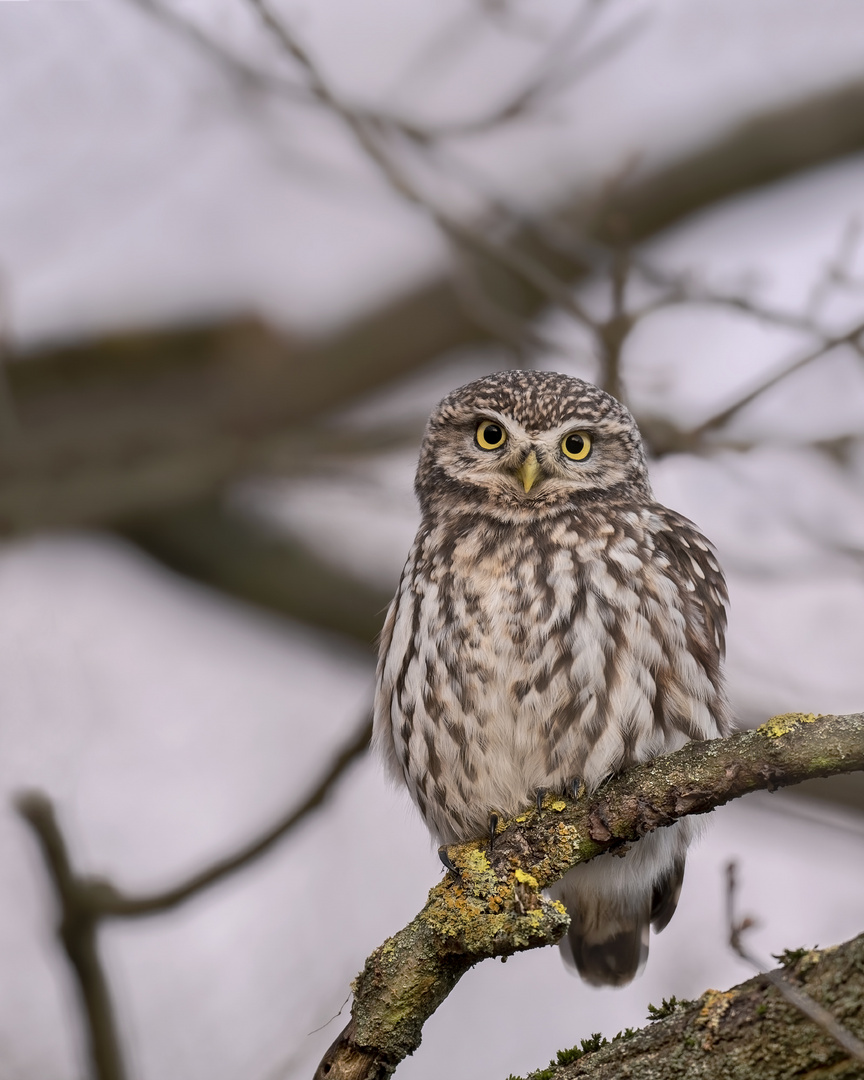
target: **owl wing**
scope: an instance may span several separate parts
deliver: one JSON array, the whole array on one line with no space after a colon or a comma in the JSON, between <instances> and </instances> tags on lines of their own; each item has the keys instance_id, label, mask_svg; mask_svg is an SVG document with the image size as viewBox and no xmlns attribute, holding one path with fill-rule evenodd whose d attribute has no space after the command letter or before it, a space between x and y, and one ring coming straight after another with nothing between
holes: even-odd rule
<instances>
[{"instance_id":1,"label":"owl wing","mask_svg":"<svg viewBox=\"0 0 864 1080\"><path fill-rule=\"evenodd\" d=\"M711 545L688 518L657 505L650 512L653 552L644 569L643 594L656 638L663 644L663 661L655 671L654 721L665 731L674 729L693 739L727 733L731 726L723 685L721 663L725 648L727 588ZM661 932L673 916L680 896L691 829L690 822L683 821L645 837L622 859L601 858L574 868L550 891L566 905L572 923L561 946L564 959L575 967L586 981L596 985L625 985L639 972L647 957L649 924Z\"/></svg>"},{"instance_id":2,"label":"owl wing","mask_svg":"<svg viewBox=\"0 0 864 1080\"><path fill-rule=\"evenodd\" d=\"M726 582L712 545L701 533L694 523L682 515L658 505L653 510L659 524L654 533L655 559L668 565L667 572L677 584L680 608L684 617L684 645L687 651L704 671L712 689L707 703L717 731L695 732L690 737L712 737L728 734L732 727L721 668L725 652L728 594ZM658 697L663 693L658 686Z\"/></svg>"}]
</instances>

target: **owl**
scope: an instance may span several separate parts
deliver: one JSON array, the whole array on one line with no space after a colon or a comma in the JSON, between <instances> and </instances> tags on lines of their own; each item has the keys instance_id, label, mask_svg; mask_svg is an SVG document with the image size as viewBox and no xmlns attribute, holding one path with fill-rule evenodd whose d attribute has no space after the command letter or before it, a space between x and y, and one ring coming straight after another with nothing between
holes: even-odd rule
<instances>
[{"instance_id":1,"label":"owl","mask_svg":"<svg viewBox=\"0 0 864 1080\"><path fill-rule=\"evenodd\" d=\"M710 545L689 520L653 500L640 433L630 412L609 394L583 380L550 372L507 370L454 390L438 405L428 422L415 479L422 519L382 632L374 713L374 744L394 777L404 784L436 841L442 846L487 835L499 815L513 817L545 792L591 791L627 766L730 731L722 674L727 598L724 578ZM624 985L638 973L647 958L649 925L661 931L672 917L679 897L692 824L685 819L641 838L623 857L605 854L574 868L550 891L570 912L570 928L561 945L565 960L593 985Z\"/></svg>"}]
</instances>

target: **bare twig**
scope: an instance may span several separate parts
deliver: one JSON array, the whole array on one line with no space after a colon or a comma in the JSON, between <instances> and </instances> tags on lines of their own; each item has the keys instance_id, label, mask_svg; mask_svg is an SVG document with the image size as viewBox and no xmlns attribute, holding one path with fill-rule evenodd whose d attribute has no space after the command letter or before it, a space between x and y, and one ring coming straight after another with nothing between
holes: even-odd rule
<instances>
[{"instance_id":1,"label":"bare twig","mask_svg":"<svg viewBox=\"0 0 864 1080\"><path fill-rule=\"evenodd\" d=\"M435 224L454 241L491 258L532 286L550 301L555 302L582 324L594 328L595 321L576 299L570 288L545 266L526 252L503 244L457 219L421 190L389 151L379 123L358 112L333 90L307 51L288 27L264 0L247 0L248 5L257 12L263 24L305 73L310 92L344 122L360 148L381 173L393 190L407 201L426 212Z\"/></svg>"},{"instance_id":2,"label":"bare twig","mask_svg":"<svg viewBox=\"0 0 864 1080\"><path fill-rule=\"evenodd\" d=\"M176 907L242 869L266 853L289 833L313 811L319 808L333 792L338 782L354 762L367 751L371 736L371 719L367 719L341 748L305 799L261 835L231 855L218 860L210 866L168 889L148 895L136 897L127 896L114 889L100 901L100 915L107 917L137 917L158 914Z\"/></svg>"},{"instance_id":3,"label":"bare twig","mask_svg":"<svg viewBox=\"0 0 864 1080\"><path fill-rule=\"evenodd\" d=\"M861 339L864 334L864 321L861 321L844 333L827 338L816 348L793 362L784 364L758 382L747 392L730 405L708 418L689 433L691 438L696 441L707 433L724 426L742 409L768 390L789 376L841 346L850 345L861 350Z\"/></svg>"},{"instance_id":4,"label":"bare twig","mask_svg":"<svg viewBox=\"0 0 864 1080\"><path fill-rule=\"evenodd\" d=\"M634 318L626 311L626 292L632 264L629 247L623 245L615 254L610 276L611 313L608 319L596 325L595 332L600 348L601 372L600 385L614 397L624 400L621 370L623 347L635 324Z\"/></svg>"},{"instance_id":5,"label":"bare twig","mask_svg":"<svg viewBox=\"0 0 864 1080\"><path fill-rule=\"evenodd\" d=\"M105 918L131 918L158 914L174 908L246 866L268 851L327 799L351 764L366 751L371 735L371 718L346 742L305 800L253 842L168 890L137 898L126 896L107 880L84 877L75 871L51 802L42 793L30 792L17 799L18 812L32 828L40 846L60 910L59 936L75 976L86 1020L90 1058L96 1080L125 1080L126 1074L108 983L98 951L97 932Z\"/></svg>"},{"instance_id":6,"label":"bare twig","mask_svg":"<svg viewBox=\"0 0 864 1080\"><path fill-rule=\"evenodd\" d=\"M275 92L297 104L316 105L316 99L306 88L280 75L270 72L238 56L206 32L196 23L156 0L128 0L133 4L143 10L216 61L244 85L259 90Z\"/></svg>"},{"instance_id":7,"label":"bare twig","mask_svg":"<svg viewBox=\"0 0 864 1080\"><path fill-rule=\"evenodd\" d=\"M864 280L853 276L853 264L860 247L862 235L862 225L859 219L853 218L847 222L842 234L835 255L827 262L823 275L812 287L807 309L812 318L816 315L834 289L854 289L861 290L864 286Z\"/></svg>"},{"instance_id":8,"label":"bare twig","mask_svg":"<svg viewBox=\"0 0 864 1080\"><path fill-rule=\"evenodd\" d=\"M511 313L487 293L479 279L469 253L459 246L451 244L453 272L452 281L465 310L484 328L504 344L509 346L516 357L527 358L532 350L548 350L552 343L546 340L538 330ZM531 366L525 358L525 366Z\"/></svg>"},{"instance_id":9,"label":"bare twig","mask_svg":"<svg viewBox=\"0 0 864 1080\"><path fill-rule=\"evenodd\" d=\"M736 953L756 970L763 974L785 999L825 1032L854 1059L864 1063L864 1043L840 1024L829 1011L789 981L782 972L775 970L765 970L766 966L744 947L742 939L744 933L755 925L751 918L737 919L735 912L736 878L737 866L733 860L726 867L727 883L726 897L729 944Z\"/></svg>"},{"instance_id":10,"label":"bare twig","mask_svg":"<svg viewBox=\"0 0 864 1080\"><path fill-rule=\"evenodd\" d=\"M577 50L584 41L603 0L589 0L556 35L551 46L541 57L521 85L509 93L501 103L486 112L464 120L441 123L426 123L417 127L415 136L425 142L470 136L498 129L516 120L524 120L535 114L537 109L588 75L629 43L646 22L644 15L638 14L579 55ZM404 132L407 126L403 121L400 126Z\"/></svg>"},{"instance_id":11,"label":"bare twig","mask_svg":"<svg viewBox=\"0 0 864 1080\"><path fill-rule=\"evenodd\" d=\"M57 823L51 803L37 792L20 797L17 803L19 812L32 828L39 844L60 909L59 937L74 975L86 1021L89 1055L95 1080L124 1080L126 1073L108 982L98 954L97 931L102 915L100 906L105 890L100 882L79 877L72 868L64 839Z\"/></svg>"}]
</instances>

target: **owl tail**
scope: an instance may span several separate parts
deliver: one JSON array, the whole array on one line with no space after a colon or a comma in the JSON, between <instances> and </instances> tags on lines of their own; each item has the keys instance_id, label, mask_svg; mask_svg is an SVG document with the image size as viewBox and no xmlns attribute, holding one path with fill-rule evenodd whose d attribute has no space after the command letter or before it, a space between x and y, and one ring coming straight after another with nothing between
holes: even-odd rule
<instances>
[{"instance_id":1,"label":"owl tail","mask_svg":"<svg viewBox=\"0 0 864 1080\"><path fill-rule=\"evenodd\" d=\"M683 879L687 836L676 837L674 846L668 843L669 838L653 834L642 839L632 850L632 855L648 842L631 865L627 865L629 854L622 859L608 854L574 868L549 892L563 902L572 920L568 932L560 943L562 958L587 982L594 985L624 986L643 969L648 955L650 924L658 932L667 925L676 909Z\"/></svg>"}]
</instances>

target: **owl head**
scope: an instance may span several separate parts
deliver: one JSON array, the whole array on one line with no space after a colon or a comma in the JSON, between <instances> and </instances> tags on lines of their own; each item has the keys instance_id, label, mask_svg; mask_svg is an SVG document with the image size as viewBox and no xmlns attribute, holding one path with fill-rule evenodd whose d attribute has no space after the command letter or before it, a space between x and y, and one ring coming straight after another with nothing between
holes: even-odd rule
<instances>
[{"instance_id":1,"label":"owl head","mask_svg":"<svg viewBox=\"0 0 864 1080\"><path fill-rule=\"evenodd\" d=\"M427 426L414 486L425 514L443 506L486 512L502 520L527 520L618 497L630 503L651 498L641 437L631 413L614 398L589 382L557 373L527 370L503 370L454 390L434 409Z\"/></svg>"}]
</instances>

